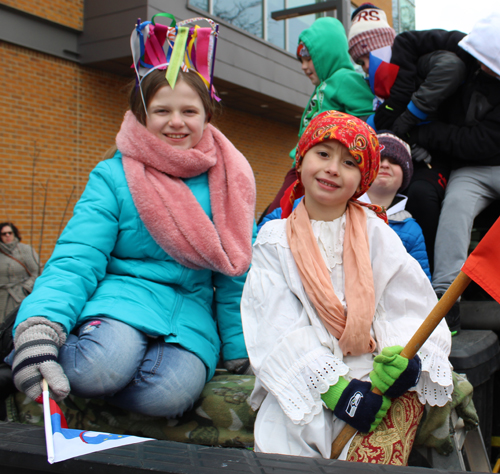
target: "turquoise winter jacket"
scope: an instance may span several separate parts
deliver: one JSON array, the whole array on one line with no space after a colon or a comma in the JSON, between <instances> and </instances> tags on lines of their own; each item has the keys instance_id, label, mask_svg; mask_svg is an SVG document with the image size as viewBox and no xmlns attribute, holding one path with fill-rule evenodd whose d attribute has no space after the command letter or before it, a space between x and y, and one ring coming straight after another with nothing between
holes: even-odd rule
<instances>
[{"instance_id":1,"label":"turquoise winter jacket","mask_svg":"<svg viewBox=\"0 0 500 474\"><path fill-rule=\"evenodd\" d=\"M206 270L192 270L177 262L158 246L139 217L126 181L120 151L113 158L99 163L92 172L85 190L74 210L74 214L58 241L54 251L42 274L36 281L33 293L23 301L15 325L33 316L43 316L62 325L68 333L88 319L101 315L122 321L151 336L163 336L167 343L175 343L196 354L207 366L207 381L213 376L222 344L222 356L224 360L247 358L240 316L240 299L246 276L232 277ZM207 214L212 220L208 180L205 173L184 181Z\"/></svg>"}]
</instances>

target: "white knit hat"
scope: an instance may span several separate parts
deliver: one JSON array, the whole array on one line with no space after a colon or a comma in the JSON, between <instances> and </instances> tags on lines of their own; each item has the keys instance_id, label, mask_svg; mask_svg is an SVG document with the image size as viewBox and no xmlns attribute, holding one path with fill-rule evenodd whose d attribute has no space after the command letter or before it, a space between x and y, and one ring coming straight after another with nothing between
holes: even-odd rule
<instances>
[{"instance_id":1,"label":"white knit hat","mask_svg":"<svg viewBox=\"0 0 500 474\"><path fill-rule=\"evenodd\" d=\"M365 3L353 12L352 19L352 24L348 34L349 53L355 63L359 57L386 46L392 46L396 34L394 30L388 23L385 12L381 9L369 3Z\"/></svg>"},{"instance_id":2,"label":"white knit hat","mask_svg":"<svg viewBox=\"0 0 500 474\"><path fill-rule=\"evenodd\" d=\"M500 11L490 13L487 17L480 20L474 25L470 33L459 42L459 46L470 54L498 75L500 75Z\"/></svg>"}]
</instances>

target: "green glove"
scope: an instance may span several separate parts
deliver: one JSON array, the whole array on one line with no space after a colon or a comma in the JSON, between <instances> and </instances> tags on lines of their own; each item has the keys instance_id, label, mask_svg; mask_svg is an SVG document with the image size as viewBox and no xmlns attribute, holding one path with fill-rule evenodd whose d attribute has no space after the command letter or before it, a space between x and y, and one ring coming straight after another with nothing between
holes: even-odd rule
<instances>
[{"instance_id":1,"label":"green glove","mask_svg":"<svg viewBox=\"0 0 500 474\"><path fill-rule=\"evenodd\" d=\"M343 392L347 387L350 383L344 378L340 376L336 385L330 386L329 390L325 393L321 394L321 398L330 410L334 411L335 408Z\"/></svg>"},{"instance_id":2,"label":"green glove","mask_svg":"<svg viewBox=\"0 0 500 474\"><path fill-rule=\"evenodd\" d=\"M417 354L413 359L409 360L399 355L404 348L400 346L385 347L380 355L375 356L373 370L370 374L370 378L375 386L383 393L390 398L396 398L404 394L410 388L417 384L420 376L421 367L420 359Z\"/></svg>"}]
</instances>

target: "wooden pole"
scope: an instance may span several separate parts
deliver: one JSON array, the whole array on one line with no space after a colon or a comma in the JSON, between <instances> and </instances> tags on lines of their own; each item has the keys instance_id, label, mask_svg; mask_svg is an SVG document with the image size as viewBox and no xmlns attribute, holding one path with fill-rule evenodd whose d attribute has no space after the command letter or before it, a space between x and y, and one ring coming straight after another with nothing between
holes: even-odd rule
<instances>
[{"instance_id":1,"label":"wooden pole","mask_svg":"<svg viewBox=\"0 0 500 474\"><path fill-rule=\"evenodd\" d=\"M452 284L444 294L416 332L404 348L400 355L406 358L410 359L414 357L420 348L426 341L437 326L472 280L464 273L461 271ZM356 429L347 424L332 444L331 459L337 459L347 443L356 432ZM381 392L375 387L373 392L381 395Z\"/></svg>"}]
</instances>

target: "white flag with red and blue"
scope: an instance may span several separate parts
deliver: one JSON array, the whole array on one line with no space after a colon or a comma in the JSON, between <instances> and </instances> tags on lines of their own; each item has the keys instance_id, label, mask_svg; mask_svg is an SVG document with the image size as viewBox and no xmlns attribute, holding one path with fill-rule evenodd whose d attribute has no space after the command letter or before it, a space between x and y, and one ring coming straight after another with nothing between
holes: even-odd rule
<instances>
[{"instance_id":1,"label":"white flag with red and blue","mask_svg":"<svg viewBox=\"0 0 500 474\"><path fill-rule=\"evenodd\" d=\"M43 400L44 412L44 420L48 461L51 464L87 454L113 448L152 440L152 438L148 438L99 432L69 429L65 417L61 410L55 401L50 399L48 389L44 380Z\"/></svg>"}]
</instances>

